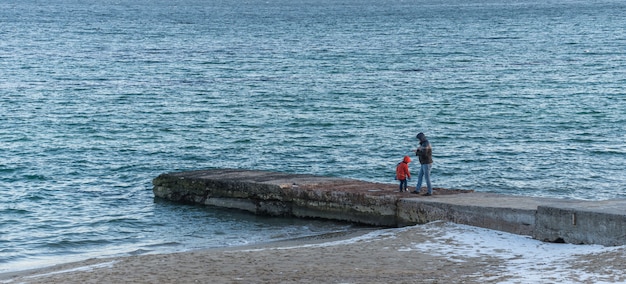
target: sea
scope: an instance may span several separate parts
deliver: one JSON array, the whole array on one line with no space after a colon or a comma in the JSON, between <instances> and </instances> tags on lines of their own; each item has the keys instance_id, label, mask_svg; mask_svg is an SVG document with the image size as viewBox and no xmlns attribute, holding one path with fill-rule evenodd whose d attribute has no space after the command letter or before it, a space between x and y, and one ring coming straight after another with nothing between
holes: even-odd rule
<instances>
[{"instance_id":1,"label":"sea","mask_svg":"<svg viewBox=\"0 0 626 284\"><path fill-rule=\"evenodd\" d=\"M251 169L347 178L394 184L394 166L417 147L416 133L424 132L433 146L433 186L526 196L589 200L626 199L626 2L622 0L88 0L0 0L0 273L90 258L185 251L284 240L352 230L359 225L330 221L257 216L239 211L179 204L153 198L152 181L160 173L217 168ZM410 169L415 177L419 167L413 162Z\"/></svg>"}]
</instances>

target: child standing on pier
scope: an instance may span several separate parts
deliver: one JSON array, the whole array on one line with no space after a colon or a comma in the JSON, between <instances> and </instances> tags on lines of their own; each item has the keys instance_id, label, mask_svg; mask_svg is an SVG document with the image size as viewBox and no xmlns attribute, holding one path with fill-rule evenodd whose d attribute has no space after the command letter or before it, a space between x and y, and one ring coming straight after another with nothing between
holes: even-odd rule
<instances>
[{"instance_id":1,"label":"child standing on pier","mask_svg":"<svg viewBox=\"0 0 626 284\"><path fill-rule=\"evenodd\" d=\"M400 180L399 190L400 192L407 191L408 191L407 186L407 180L410 179L410 173L408 164L412 161L411 160L409 156L404 156L403 161L399 163L398 164L396 168L396 180Z\"/></svg>"}]
</instances>

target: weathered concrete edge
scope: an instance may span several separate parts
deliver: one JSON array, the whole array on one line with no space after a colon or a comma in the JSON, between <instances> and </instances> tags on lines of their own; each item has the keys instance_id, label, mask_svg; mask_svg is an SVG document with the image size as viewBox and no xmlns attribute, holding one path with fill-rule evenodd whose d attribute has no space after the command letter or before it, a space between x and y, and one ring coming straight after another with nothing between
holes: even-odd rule
<instances>
[{"instance_id":1,"label":"weathered concrete edge","mask_svg":"<svg viewBox=\"0 0 626 284\"><path fill-rule=\"evenodd\" d=\"M533 199L530 206L498 206L467 204L458 204L435 198L404 198L396 194L382 195L369 195L365 193L343 192L339 190L329 190L303 189L288 183L269 183L232 179L181 176L165 174L153 180L155 196L175 201L208 205L245 210L258 214L321 218L354 222L371 225L384 226L401 226L421 224L437 220L442 220L529 236L543 241L562 242L581 244L622 245L626 244L626 215L620 211L602 212L602 210L593 210L593 206L577 206L580 202L557 202L550 200L544 202ZM471 193L476 197L500 198L505 199L510 197L491 194ZM524 198L519 198L514 202L523 203ZM279 177L289 181L289 175ZM620 207L623 203L618 203L612 207ZM330 179L340 181L344 179Z\"/></svg>"},{"instance_id":2,"label":"weathered concrete edge","mask_svg":"<svg viewBox=\"0 0 626 284\"><path fill-rule=\"evenodd\" d=\"M565 206L561 207L539 206L537 210L534 238L539 240L557 242L580 244L599 244L609 246L617 246L626 244L626 214L615 214Z\"/></svg>"},{"instance_id":3,"label":"weathered concrete edge","mask_svg":"<svg viewBox=\"0 0 626 284\"><path fill-rule=\"evenodd\" d=\"M398 226L422 224L434 221L443 220L461 224L502 231L516 234L532 236L534 230L536 210L502 207L492 207L469 205L463 205L444 203L436 201L418 200L412 199L402 199L399 204L399 221Z\"/></svg>"},{"instance_id":4,"label":"weathered concrete edge","mask_svg":"<svg viewBox=\"0 0 626 284\"><path fill-rule=\"evenodd\" d=\"M281 184L245 181L229 179L212 179L204 177L183 177L167 174L163 174L153 180L153 191L156 197L162 198L177 202L208 205L248 211L252 213L277 216L281 215L305 218L320 218L359 223L378 226L396 226L396 207L397 197L392 195L372 196L362 193L355 193L339 191L312 190L293 186L288 182ZM345 179L328 179L331 180L342 181Z\"/></svg>"}]
</instances>

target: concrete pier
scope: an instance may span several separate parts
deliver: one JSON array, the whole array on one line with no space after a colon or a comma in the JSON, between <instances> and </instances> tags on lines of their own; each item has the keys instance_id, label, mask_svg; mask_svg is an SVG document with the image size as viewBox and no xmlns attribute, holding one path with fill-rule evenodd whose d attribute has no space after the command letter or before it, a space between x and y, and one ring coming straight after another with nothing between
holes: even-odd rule
<instances>
[{"instance_id":1,"label":"concrete pier","mask_svg":"<svg viewBox=\"0 0 626 284\"><path fill-rule=\"evenodd\" d=\"M435 188L433 196L397 192L398 185L366 182L351 179L261 171L230 169L216 169L162 174L153 180L155 197L181 202L240 209L259 214L331 219L379 226L398 227L442 220L529 236L542 241L581 244L599 244L609 246L626 245L626 199L602 201L590 201L527 197Z\"/></svg>"}]
</instances>

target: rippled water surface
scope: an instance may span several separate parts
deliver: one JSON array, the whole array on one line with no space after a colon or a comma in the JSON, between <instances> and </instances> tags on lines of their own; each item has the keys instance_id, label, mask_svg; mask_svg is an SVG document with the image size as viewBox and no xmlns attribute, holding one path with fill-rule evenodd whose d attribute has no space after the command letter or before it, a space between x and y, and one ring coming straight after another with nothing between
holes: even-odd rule
<instances>
[{"instance_id":1,"label":"rippled water surface","mask_svg":"<svg viewBox=\"0 0 626 284\"><path fill-rule=\"evenodd\" d=\"M626 4L622 1L538 1L466 1L456 0L422 1L327 0L213 1L190 0L172 1L8 1L0 4L0 272L92 256L171 251L265 241L349 229L349 224L251 216L243 213L172 204L153 199L151 180L162 172L223 167L317 174L392 183L395 164L416 146L415 133L425 131L434 147L433 185L519 195L598 200L626 197L626 95L623 88L626 84Z\"/></svg>"}]
</instances>

